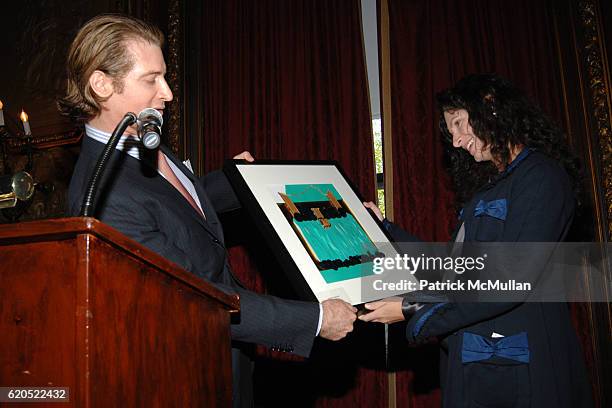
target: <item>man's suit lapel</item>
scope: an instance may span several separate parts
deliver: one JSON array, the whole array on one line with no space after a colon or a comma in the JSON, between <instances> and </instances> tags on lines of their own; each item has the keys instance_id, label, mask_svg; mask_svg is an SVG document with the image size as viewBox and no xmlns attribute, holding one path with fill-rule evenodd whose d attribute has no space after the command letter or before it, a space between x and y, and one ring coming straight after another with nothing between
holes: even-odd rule
<instances>
[{"instance_id":1,"label":"man's suit lapel","mask_svg":"<svg viewBox=\"0 0 612 408\"><path fill-rule=\"evenodd\" d=\"M206 217L206 221L194 211L185 199L181 195L181 199L190 208L200 223L218 238L222 240L222 234L218 218L215 211L204 190L200 182L190 170L165 146L159 147L162 151L179 169L193 184L197 194L204 213ZM180 195L181 194L168 183L175 192Z\"/></svg>"},{"instance_id":2,"label":"man's suit lapel","mask_svg":"<svg viewBox=\"0 0 612 408\"><path fill-rule=\"evenodd\" d=\"M162 146L162 150L171 161L191 180L195 187L203 209L206 215L206 220L197 213L179 192L162 176L157 171L157 151L142 151L141 160L136 159L116 149L108 163L109 167L129 169L142 180L133 182L144 182L155 192L168 198L167 202L180 206L184 209L183 213L197 222L214 237L221 240L220 230L218 220L213 208L195 177L166 147ZM104 148L104 144L85 136L82 146L82 154L88 154L92 159L93 164ZM106 174L106 182L113 178L113 168L108 168ZM101 190L105 187L101 185Z\"/></svg>"},{"instance_id":3,"label":"man's suit lapel","mask_svg":"<svg viewBox=\"0 0 612 408\"><path fill-rule=\"evenodd\" d=\"M200 182L190 170L177 158L171 152L166 146L160 146L162 151L189 179L193 184L199 197L202 208L206 216L207 221L204 225L213 236L220 240L220 244L224 246L223 230L213 206ZM246 288L243 282L234 274L226 260L225 267L234 283L240 287ZM212 231L208 228L215 229Z\"/></svg>"}]
</instances>

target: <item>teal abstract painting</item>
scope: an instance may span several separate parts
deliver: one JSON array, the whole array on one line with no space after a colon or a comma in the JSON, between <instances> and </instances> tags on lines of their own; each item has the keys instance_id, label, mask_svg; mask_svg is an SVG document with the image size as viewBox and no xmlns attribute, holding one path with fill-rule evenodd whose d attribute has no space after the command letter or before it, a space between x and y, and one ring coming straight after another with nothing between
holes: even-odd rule
<instances>
[{"instance_id":1,"label":"teal abstract painting","mask_svg":"<svg viewBox=\"0 0 612 408\"><path fill-rule=\"evenodd\" d=\"M356 219L336 189L332 184L289 184L284 186L285 193L279 193L283 201L279 206L281 210L290 223L313 260L325 281L331 283L366 276L372 274L372 259L382 255Z\"/></svg>"}]
</instances>

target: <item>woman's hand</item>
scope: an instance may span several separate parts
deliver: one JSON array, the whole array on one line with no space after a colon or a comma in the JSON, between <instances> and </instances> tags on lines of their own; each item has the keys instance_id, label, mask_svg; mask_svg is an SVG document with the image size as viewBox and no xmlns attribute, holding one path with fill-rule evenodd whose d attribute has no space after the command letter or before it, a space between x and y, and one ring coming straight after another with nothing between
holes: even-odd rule
<instances>
[{"instance_id":1,"label":"woman's hand","mask_svg":"<svg viewBox=\"0 0 612 408\"><path fill-rule=\"evenodd\" d=\"M373 202L369 201L370 202L364 202L363 205L367 208L371 210L376 216L381 222L383 220L383 216L382 213L378 207Z\"/></svg>"},{"instance_id":2,"label":"woman's hand","mask_svg":"<svg viewBox=\"0 0 612 408\"><path fill-rule=\"evenodd\" d=\"M245 160L248 162L254 162L255 160L251 153L248 151L243 151L243 152L233 157L233 159L240 159Z\"/></svg>"},{"instance_id":3,"label":"woman's hand","mask_svg":"<svg viewBox=\"0 0 612 408\"><path fill-rule=\"evenodd\" d=\"M405 320L402 310L402 304L403 298L401 297L395 296L373 302L366 303L365 308L370 311L359 316L359 319L366 322L393 323Z\"/></svg>"}]
</instances>

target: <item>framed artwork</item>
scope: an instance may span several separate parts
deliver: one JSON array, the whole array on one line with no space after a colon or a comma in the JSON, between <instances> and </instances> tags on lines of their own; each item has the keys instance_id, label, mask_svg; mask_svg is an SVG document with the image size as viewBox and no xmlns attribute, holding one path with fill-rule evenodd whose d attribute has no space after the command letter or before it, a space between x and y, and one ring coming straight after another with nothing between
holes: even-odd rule
<instances>
[{"instance_id":1,"label":"framed artwork","mask_svg":"<svg viewBox=\"0 0 612 408\"><path fill-rule=\"evenodd\" d=\"M237 161L227 161L224 170L242 203L274 252L282 268L300 296L308 300L322 301L329 298L340 298L355 305L393 295L403 291L373 290L375 280L385 279L373 266L377 258L395 257L397 253L379 223L365 208L359 195L336 163L332 161L259 161L252 163Z\"/></svg>"}]
</instances>

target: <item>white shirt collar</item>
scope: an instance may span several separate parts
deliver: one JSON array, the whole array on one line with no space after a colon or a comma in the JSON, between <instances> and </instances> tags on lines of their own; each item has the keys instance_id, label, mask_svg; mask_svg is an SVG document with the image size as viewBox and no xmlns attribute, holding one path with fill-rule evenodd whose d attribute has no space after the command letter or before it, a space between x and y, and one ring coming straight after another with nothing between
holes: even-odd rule
<instances>
[{"instance_id":1,"label":"white shirt collar","mask_svg":"<svg viewBox=\"0 0 612 408\"><path fill-rule=\"evenodd\" d=\"M140 161L141 150L143 147L137 136L128 134L123 134L120 139L116 147L117 150L123 151L134 158ZM192 197L202 212L204 211L194 186L187 176L186 176L171 159L166 160L178 179ZM87 137L89 137L101 143L106 144L110 138L112 134L99 130L86 123L85 128ZM165 176L158 170L159 174L165 178Z\"/></svg>"},{"instance_id":2,"label":"white shirt collar","mask_svg":"<svg viewBox=\"0 0 612 408\"><path fill-rule=\"evenodd\" d=\"M142 145L137 137L137 136L124 133L120 138L116 148L118 150L123 151L138 160L140 161ZM111 134L98 129L88 124L85 124L86 135L91 138L101 143L106 144L110 138Z\"/></svg>"}]
</instances>

